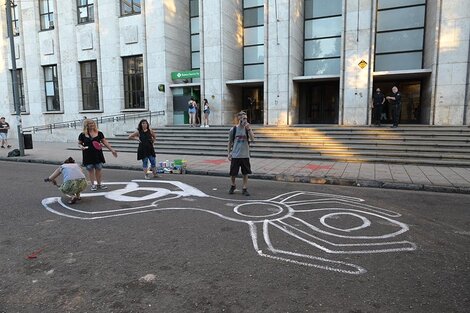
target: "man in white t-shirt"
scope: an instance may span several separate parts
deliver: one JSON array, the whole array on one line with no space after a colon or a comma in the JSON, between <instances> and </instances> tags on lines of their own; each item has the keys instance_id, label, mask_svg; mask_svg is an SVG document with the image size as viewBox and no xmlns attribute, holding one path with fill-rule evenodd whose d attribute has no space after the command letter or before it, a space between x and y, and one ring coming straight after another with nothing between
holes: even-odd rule
<instances>
[{"instance_id":1,"label":"man in white t-shirt","mask_svg":"<svg viewBox=\"0 0 470 313\"><path fill-rule=\"evenodd\" d=\"M0 120L0 134L1 144L1 148L5 148L5 144L7 148L10 148L12 146L8 144L7 136L9 128L10 130L10 125L5 121L5 117L1 117Z\"/></svg>"}]
</instances>

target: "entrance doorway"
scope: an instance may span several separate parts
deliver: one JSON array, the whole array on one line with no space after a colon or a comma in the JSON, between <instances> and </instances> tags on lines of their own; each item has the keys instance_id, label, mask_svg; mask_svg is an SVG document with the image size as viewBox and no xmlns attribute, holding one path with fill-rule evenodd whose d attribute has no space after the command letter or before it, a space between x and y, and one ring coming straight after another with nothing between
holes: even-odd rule
<instances>
[{"instance_id":1,"label":"entrance doorway","mask_svg":"<svg viewBox=\"0 0 470 313\"><path fill-rule=\"evenodd\" d=\"M421 113L422 109L421 98L421 89L422 82L418 80L412 80L408 81L378 81L374 82L373 88L374 92L377 88L381 89L385 96L392 96L391 88L396 85L402 96L401 101L401 110L399 123L404 124L427 124L425 123ZM391 107L386 100L383 110L385 119L381 122L392 123L392 118Z\"/></svg>"},{"instance_id":2,"label":"entrance doorway","mask_svg":"<svg viewBox=\"0 0 470 313\"><path fill-rule=\"evenodd\" d=\"M194 86L192 87L180 87L172 88L173 98L173 125L180 125L189 124L188 103L192 96L197 103L199 108L201 107L200 94L200 86ZM201 123L200 122L200 110L198 110L198 116L196 119L197 124Z\"/></svg>"},{"instance_id":3,"label":"entrance doorway","mask_svg":"<svg viewBox=\"0 0 470 313\"><path fill-rule=\"evenodd\" d=\"M263 87L261 86L259 87L244 87L242 91L243 102L242 103L242 110L247 112L248 121L252 124L264 124L264 100Z\"/></svg>"},{"instance_id":4,"label":"entrance doorway","mask_svg":"<svg viewBox=\"0 0 470 313\"><path fill-rule=\"evenodd\" d=\"M299 92L300 96L299 107L299 124L338 124L339 92L339 82L326 82L322 83L301 83Z\"/></svg>"}]
</instances>

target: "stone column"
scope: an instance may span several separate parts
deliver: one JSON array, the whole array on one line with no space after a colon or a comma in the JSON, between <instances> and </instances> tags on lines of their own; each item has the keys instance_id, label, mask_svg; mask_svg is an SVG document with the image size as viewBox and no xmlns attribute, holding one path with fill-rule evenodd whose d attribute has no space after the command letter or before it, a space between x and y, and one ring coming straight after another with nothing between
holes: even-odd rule
<instances>
[{"instance_id":1,"label":"stone column","mask_svg":"<svg viewBox=\"0 0 470 313\"><path fill-rule=\"evenodd\" d=\"M98 18L100 36L99 43L99 54L101 77L101 89L103 102L99 104L106 114L112 114L119 113L124 108L123 81L123 73L121 56L119 46L120 48L119 25L118 20L120 15L119 8L119 2L111 0L104 0L99 1Z\"/></svg>"},{"instance_id":2,"label":"stone column","mask_svg":"<svg viewBox=\"0 0 470 313\"><path fill-rule=\"evenodd\" d=\"M292 85L289 73L289 33L291 16L290 15L291 9L289 0L279 0L275 1L267 1L265 11L267 14L265 20L265 66L266 74L265 76L264 123L270 125L285 125L290 124L290 118L289 114L290 108L290 95L289 91Z\"/></svg>"},{"instance_id":3,"label":"stone column","mask_svg":"<svg viewBox=\"0 0 470 313\"><path fill-rule=\"evenodd\" d=\"M373 1L367 0L355 0L351 1L345 1L345 28L343 42L342 68L341 72L340 93L340 120L339 124L348 125L367 125L370 112L369 106L370 88L372 71L371 70L371 57L370 50L372 46L371 39L371 24L373 8ZM367 64L363 69L358 65L363 59Z\"/></svg>"},{"instance_id":4,"label":"stone column","mask_svg":"<svg viewBox=\"0 0 470 313\"><path fill-rule=\"evenodd\" d=\"M469 122L469 111L468 107L469 95L469 82L470 14L470 2L466 0L457 0L453 1L441 1L440 32L440 37L438 37L436 74L435 78L434 125L463 125L465 119L468 126Z\"/></svg>"}]
</instances>

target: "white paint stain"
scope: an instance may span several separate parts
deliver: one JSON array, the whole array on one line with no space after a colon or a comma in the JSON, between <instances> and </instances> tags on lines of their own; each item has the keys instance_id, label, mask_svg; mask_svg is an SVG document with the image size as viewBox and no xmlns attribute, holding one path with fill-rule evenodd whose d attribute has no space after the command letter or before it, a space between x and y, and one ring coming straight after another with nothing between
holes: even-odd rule
<instances>
[{"instance_id":1,"label":"white paint stain","mask_svg":"<svg viewBox=\"0 0 470 313\"><path fill-rule=\"evenodd\" d=\"M139 282L150 283L152 283L156 281L156 275L152 274L148 274L144 276L140 278L139 277Z\"/></svg>"},{"instance_id":2,"label":"white paint stain","mask_svg":"<svg viewBox=\"0 0 470 313\"><path fill-rule=\"evenodd\" d=\"M54 273L54 269L52 269L44 273L47 275L48 275L48 276L53 274Z\"/></svg>"},{"instance_id":3,"label":"white paint stain","mask_svg":"<svg viewBox=\"0 0 470 313\"><path fill-rule=\"evenodd\" d=\"M109 209L94 211L86 211L68 206L58 197L53 197L42 200L43 206L52 213L65 217L83 220L92 220L126 216L126 215L175 210L192 210L212 214L228 221L248 224L253 247L259 256L274 260L346 274L364 274L367 270L359 265L314 255L319 251L323 254L338 256L348 254L368 254L412 251L416 249L416 245L410 241L393 239L409 231L409 226L394 219L402 216L395 212L365 204L363 199L346 196L313 192L295 191L282 194L266 200L239 200L210 196L195 188L182 182L163 181L134 180L130 182L120 182L106 183L111 186L121 186L121 188L104 192L82 194L83 198L102 197L109 201ZM171 207L172 200L179 199L197 203L199 199L204 197L222 201L217 208ZM286 249L281 247L288 244L281 238L294 239L308 245L300 245ZM115 208L114 202L138 203L142 205L126 208ZM333 220L347 221L354 226L341 227L332 225ZM155 279L152 273L140 279ZM136 196L137 192L141 192L142 196ZM271 236L274 231L277 236Z\"/></svg>"}]
</instances>

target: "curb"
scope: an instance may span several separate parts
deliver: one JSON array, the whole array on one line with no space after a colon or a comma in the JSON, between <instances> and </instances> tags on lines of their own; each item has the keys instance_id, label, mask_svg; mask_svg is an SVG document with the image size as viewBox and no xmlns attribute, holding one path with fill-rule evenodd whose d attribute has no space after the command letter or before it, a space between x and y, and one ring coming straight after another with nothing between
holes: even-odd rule
<instances>
[{"instance_id":1,"label":"curb","mask_svg":"<svg viewBox=\"0 0 470 313\"><path fill-rule=\"evenodd\" d=\"M448 193L470 194L470 187L441 186L417 184L401 183L359 179L349 179L333 177L322 177L302 176L278 174L251 174L250 179L269 180L273 180L283 182L290 182L314 184L347 186L376 188L402 190ZM23 159L20 157L0 157L0 161L57 165L62 163L58 161L52 161L40 159ZM198 175L207 176L228 177L228 172L213 171L195 170L187 170L185 175ZM106 168L122 170L134 170L142 171L141 167L137 166L111 165L106 165Z\"/></svg>"}]
</instances>

